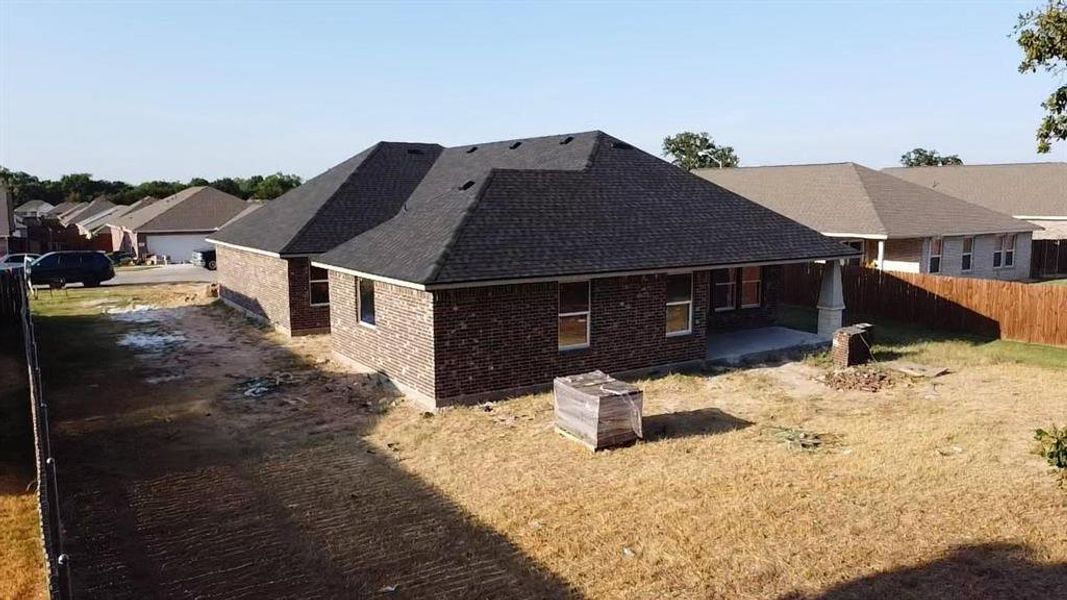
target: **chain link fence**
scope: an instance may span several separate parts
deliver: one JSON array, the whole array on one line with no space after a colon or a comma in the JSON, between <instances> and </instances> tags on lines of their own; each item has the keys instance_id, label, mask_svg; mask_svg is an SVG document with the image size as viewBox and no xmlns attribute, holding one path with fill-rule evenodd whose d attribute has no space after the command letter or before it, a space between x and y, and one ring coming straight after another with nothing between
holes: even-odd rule
<instances>
[{"instance_id":1,"label":"chain link fence","mask_svg":"<svg viewBox=\"0 0 1067 600\"><path fill-rule=\"evenodd\" d=\"M21 339L28 371L28 381L36 464L37 491L43 542L47 564L48 587L51 598L66 599L71 598L69 558L64 552L63 533L60 512L57 463L51 449L49 411L43 391L36 334L29 301L30 286L22 270L0 271L0 319L5 327L12 327Z\"/></svg>"}]
</instances>

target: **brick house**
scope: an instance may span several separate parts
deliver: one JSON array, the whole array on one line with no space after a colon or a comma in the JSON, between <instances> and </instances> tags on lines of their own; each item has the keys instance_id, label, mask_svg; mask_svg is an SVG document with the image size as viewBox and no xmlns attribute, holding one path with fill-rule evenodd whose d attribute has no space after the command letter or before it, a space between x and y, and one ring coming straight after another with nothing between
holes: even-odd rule
<instances>
[{"instance_id":1,"label":"brick house","mask_svg":"<svg viewBox=\"0 0 1067 600\"><path fill-rule=\"evenodd\" d=\"M864 252L855 262L884 270L1006 280L1024 280L1030 277L1031 234L1038 226L891 175L852 163L816 164L698 170L698 175L827 235L839 239Z\"/></svg>"},{"instance_id":2,"label":"brick house","mask_svg":"<svg viewBox=\"0 0 1067 600\"><path fill-rule=\"evenodd\" d=\"M957 197L973 203L1032 223L1042 228L1033 233L1032 243L1027 253L1031 259L1020 264L1029 265L1033 277L1067 277L1067 162L1060 162L932 167L890 168L883 171L895 176Z\"/></svg>"},{"instance_id":3,"label":"brick house","mask_svg":"<svg viewBox=\"0 0 1067 600\"><path fill-rule=\"evenodd\" d=\"M603 133L592 132L427 150L428 165L409 191L393 199L393 214L311 259L311 266L327 270L331 340L336 355L383 373L410 396L432 407L533 390L549 383L554 376L596 369L617 373L703 362L708 351L708 335L717 331L766 325L774 321L781 264L852 258L857 251ZM250 311L285 316L284 300L305 301L292 291L308 280L285 252L252 251L246 239L240 249L229 227L218 235L220 280L224 297ZM840 322L840 270L826 269L835 300L823 303L820 328L824 332ZM260 222L259 229L270 238L269 223Z\"/></svg>"},{"instance_id":4,"label":"brick house","mask_svg":"<svg viewBox=\"0 0 1067 600\"><path fill-rule=\"evenodd\" d=\"M433 144L381 142L268 203L255 212L221 229L208 240L216 246L220 296L224 302L267 321L279 329L294 335L326 332L330 330L330 291L327 271L311 265L312 258L382 223L395 215L443 149Z\"/></svg>"},{"instance_id":5,"label":"brick house","mask_svg":"<svg viewBox=\"0 0 1067 600\"><path fill-rule=\"evenodd\" d=\"M136 208L107 221L106 225L110 234L109 244L113 250L125 250L142 259L150 255L167 256L170 262L188 262L193 252L210 246L205 238L257 205L209 186L193 186L162 199L146 198L141 200Z\"/></svg>"}]
</instances>

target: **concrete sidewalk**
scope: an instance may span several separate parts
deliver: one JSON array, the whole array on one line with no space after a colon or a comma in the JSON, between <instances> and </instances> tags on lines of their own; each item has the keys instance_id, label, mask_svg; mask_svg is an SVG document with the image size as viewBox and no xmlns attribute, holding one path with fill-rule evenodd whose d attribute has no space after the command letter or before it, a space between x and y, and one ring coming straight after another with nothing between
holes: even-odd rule
<instances>
[{"instance_id":1,"label":"concrete sidewalk","mask_svg":"<svg viewBox=\"0 0 1067 600\"><path fill-rule=\"evenodd\" d=\"M157 284L162 283L207 282L216 282L216 271L212 271L190 264L175 264L173 265L145 266L122 267L116 268L116 275L114 279L104 282L102 286Z\"/></svg>"}]
</instances>

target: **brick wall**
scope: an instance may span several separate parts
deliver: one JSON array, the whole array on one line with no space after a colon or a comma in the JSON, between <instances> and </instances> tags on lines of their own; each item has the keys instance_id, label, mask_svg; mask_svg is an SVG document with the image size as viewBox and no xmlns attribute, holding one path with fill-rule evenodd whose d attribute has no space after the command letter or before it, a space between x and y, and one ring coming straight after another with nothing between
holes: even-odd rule
<instances>
[{"instance_id":1,"label":"brick wall","mask_svg":"<svg viewBox=\"0 0 1067 600\"><path fill-rule=\"evenodd\" d=\"M358 322L357 278L336 272L330 272L332 346L337 353L386 374L393 380L443 405L494 392L548 384L554 377L599 369L612 373L701 360L706 357L710 304L710 271L693 273L693 326L691 335L666 337L666 274L594 279L591 284L590 347L563 351L558 350L558 288L555 282L452 289L431 293L379 282L375 282L376 325L373 329ZM715 328L748 327L772 323L779 293L781 267L764 269L764 306L715 315Z\"/></svg>"},{"instance_id":2,"label":"brick wall","mask_svg":"<svg viewBox=\"0 0 1067 600\"><path fill-rule=\"evenodd\" d=\"M777 306L781 294L780 289L782 274L782 265L769 265L761 268L761 307L740 308L739 296L736 302L736 309L725 311L718 311L710 310L708 318L708 329L713 332L771 326L777 319ZM740 290L740 277L738 283L738 293Z\"/></svg>"},{"instance_id":3,"label":"brick wall","mask_svg":"<svg viewBox=\"0 0 1067 600\"><path fill-rule=\"evenodd\" d=\"M216 245L217 255L217 273L221 297L253 313L261 316L273 324L286 330L291 330L288 296L289 292L289 269L286 260L247 251Z\"/></svg>"},{"instance_id":4,"label":"brick wall","mask_svg":"<svg viewBox=\"0 0 1067 600\"><path fill-rule=\"evenodd\" d=\"M330 306L312 306L310 296L310 260L306 258L287 259L288 265L288 276L290 327L293 334L325 332L329 332L330 326Z\"/></svg>"},{"instance_id":5,"label":"brick wall","mask_svg":"<svg viewBox=\"0 0 1067 600\"><path fill-rule=\"evenodd\" d=\"M434 397L433 299L430 293L375 281L375 310L376 324L373 328L359 322L357 279L351 275L330 271L330 324L332 349L342 355L385 374L398 383L413 389L429 398Z\"/></svg>"},{"instance_id":6,"label":"brick wall","mask_svg":"<svg viewBox=\"0 0 1067 600\"><path fill-rule=\"evenodd\" d=\"M435 293L434 319L436 370L436 395L439 402L463 396L518 387L547 384L556 376L598 369L616 372L703 359L706 352L706 321L709 302L709 272L694 273L693 333L671 338L665 335L665 275L653 275L598 279L593 280L591 289L590 344L588 348L560 351L558 347L558 293L556 282L447 290Z\"/></svg>"}]
</instances>

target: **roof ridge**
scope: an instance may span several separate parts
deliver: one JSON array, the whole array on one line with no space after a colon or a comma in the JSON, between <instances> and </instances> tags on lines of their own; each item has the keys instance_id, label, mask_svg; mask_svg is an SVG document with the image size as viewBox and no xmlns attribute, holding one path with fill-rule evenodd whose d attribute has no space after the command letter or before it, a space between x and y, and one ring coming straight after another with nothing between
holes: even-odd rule
<instances>
[{"instance_id":1,"label":"roof ridge","mask_svg":"<svg viewBox=\"0 0 1067 600\"><path fill-rule=\"evenodd\" d=\"M864 171L869 171L873 173L880 174L880 172L863 166L856 163L845 163L851 166L850 171L855 177L866 199L866 203L870 206L873 213L879 226L879 233L883 235L889 235L889 228L883 215L880 209L880 203L876 201L864 177ZM881 174L887 177L893 177L889 175Z\"/></svg>"},{"instance_id":2,"label":"roof ridge","mask_svg":"<svg viewBox=\"0 0 1067 600\"><path fill-rule=\"evenodd\" d=\"M987 163L978 163L955 165L932 165L902 166L884 167L882 171L897 170L943 169L956 169L978 167L1006 167L1029 166L1060 165L1067 165L1067 161L1031 161L1029 162Z\"/></svg>"},{"instance_id":3,"label":"roof ridge","mask_svg":"<svg viewBox=\"0 0 1067 600\"><path fill-rule=\"evenodd\" d=\"M290 238L282 247L280 254L284 254L291 244L309 229L314 221L314 217L318 215L340 189L350 182L372 158L381 151L385 144L394 142L378 141L368 150L370 150L364 158L351 172L348 176L344 178L327 198L326 202L323 202L314 213Z\"/></svg>"},{"instance_id":4,"label":"roof ridge","mask_svg":"<svg viewBox=\"0 0 1067 600\"><path fill-rule=\"evenodd\" d=\"M523 173L548 173L571 174L584 172L591 166L600 148L602 140L609 136L602 131L597 130L583 133L595 133L595 141L584 168L579 171L567 169L543 169L538 167L555 159L554 155L545 156L536 166L521 169L501 167L490 168L482 184L477 188L477 192L471 202L465 207L459 220L451 230L447 241L442 247L440 252L434 260L426 282L432 282L437 278L443 268L449 254L465 228L471 216L481 204L486 192L489 188L493 179L501 173L508 172ZM559 135L553 135L527 139L543 139L559 137ZM435 197L442 197L444 193Z\"/></svg>"}]
</instances>

